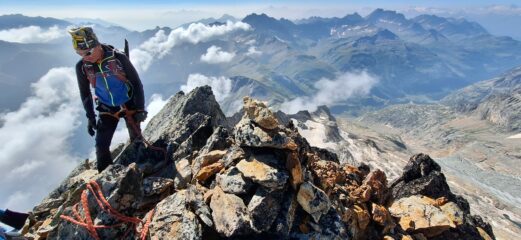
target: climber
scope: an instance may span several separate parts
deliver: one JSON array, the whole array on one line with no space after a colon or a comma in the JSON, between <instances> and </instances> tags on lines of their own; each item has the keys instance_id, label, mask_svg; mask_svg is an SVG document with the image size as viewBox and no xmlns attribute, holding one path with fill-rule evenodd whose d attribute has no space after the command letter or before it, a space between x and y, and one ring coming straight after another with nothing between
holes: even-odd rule
<instances>
[{"instance_id":1,"label":"climber","mask_svg":"<svg viewBox=\"0 0 521 240\"><path fill-rule=\"evenodd\" d=\"M25 213L21 213L9 210L10 209L0 209L0 222L1 222L18 230L22 228L24 226L25 222L29 215L29 214Z\"/></svg>"},{"instance_id":2,"label":"climber","mask_svg":"<svg viewBox=\"0 0 521 240\"><path fill-rule=\"evenodd\" d=\"M76 65L76 74L82 103L85 109L88 122L88 132L91 136L95 135L95 141L97 164L97 168L100 173L113 162L109 148L120 117L118 113L127 112L125 119L131 142L138 142L141 135L140 123L148 117L144 107L144 93L142 84L137 72L127 56L109 45L100 44L91 27L78 27L69 30L75 51L82 58ZM93 99L89 85L94 89L95 95L96 109L99 114L97 122L94 110Z\"/></svg>"}]
</instances>

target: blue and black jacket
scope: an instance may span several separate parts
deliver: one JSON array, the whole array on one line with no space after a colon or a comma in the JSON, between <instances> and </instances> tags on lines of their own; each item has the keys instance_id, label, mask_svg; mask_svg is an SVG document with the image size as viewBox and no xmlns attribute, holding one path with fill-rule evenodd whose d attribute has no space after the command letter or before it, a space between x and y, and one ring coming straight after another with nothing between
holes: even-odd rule
<instances>
[{"instance_id":1,"label":"blue and black jacket","mask_svg":"<svg viewBox=\"0 0 521 240\"><path fill-rule=\"evenodd\" d=\"M76 65L76 72L81 99L88 118L93 118L95 117L93 100L89 85L93 88L98 101L102 104L111 108L116 108L124 104L133 109L140 109L144 110L144 93L142 84L138 74L134 67L127 57L127 56L110 46L102 45L104 51L104 55L100 63L91 63L81 60Z\"/></svg>"}]
</instances>

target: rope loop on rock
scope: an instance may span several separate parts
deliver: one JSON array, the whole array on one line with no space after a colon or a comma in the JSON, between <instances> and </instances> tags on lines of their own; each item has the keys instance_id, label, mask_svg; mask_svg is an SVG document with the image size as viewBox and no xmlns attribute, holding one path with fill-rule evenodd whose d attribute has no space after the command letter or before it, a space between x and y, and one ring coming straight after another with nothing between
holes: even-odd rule
<instances>
[{"instance_id":1,"label":"rope loop on rock","mask_svg":"<svg viewBox=\"0 0 521 240\"><path fill-rule=\"evenodd\" d=\"M125 239L130 232L131 229L134 229L135 233L139 233L140 239L145 240L146 239L150 224L156 209L151 210L145 215L146 221L139 232L137 228L144 221L136 217L132 217L122 214L112 207L104 196L101 188L96 181L92 180L87 185L87 189L83 190L80 202L75 204L72 209L74 217L65 215L61 215L60 218L67 221L82 227L86 228L90 236L96 240L101 240L96 229L104 229L118 227L127 224L131 225L126 232L122 239ZM121 223L113 225L94 225L89 209L87 194L88 190L93 195L98 205L101 209L120 221ZM78 210L78 204L81 203L85 217L82 218Z\"/></svg>"}]
</instances>

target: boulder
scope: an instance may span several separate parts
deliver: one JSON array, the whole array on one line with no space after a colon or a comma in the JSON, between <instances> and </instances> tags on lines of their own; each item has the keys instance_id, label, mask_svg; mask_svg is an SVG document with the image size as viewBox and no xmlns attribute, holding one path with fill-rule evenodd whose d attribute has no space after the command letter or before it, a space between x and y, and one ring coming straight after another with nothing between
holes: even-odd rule
<instances>
[{"instance_id":1,"label":"boulder","mask_svg":"<svg viewBox=\"0 0 521 240\"><path fill-rule=\"evenodd\" d=\"M265 129L269 129L271 130L277 128L279 124L277 119L273 113L269 110L265 103L252 99L248 97L243 98L245 114L247 118L252 120L256 123L261 127Z\"/></svg>"},{"instance_id":2,"label":"boulder","mask_svg":"<svg viewBox=\"0 0 521 240\"><path fill-rule=\"evenodd\" d=\"M174 182L172 179L156 177L149 177L144 179L143 184L144 196L147 196L158 195L166 191L172 186L173 186Z\"/></svg>"},{"instance_id":3,"label":"boulder","mask_svg":"<svg viewBox=\"0 0 521 240\"><path fill-rule=\"evenodd\" d=\"M400 218L399 223L403 230L411 233L414 232L419 232L428 237L433 237L442 233L450 228L455 228L459 222L452 221L454 220L459 221L455 216L461 215L462 217L463 213L454 203L446 203L447 207L444 209L435 206L436 201L428 197L416 195L396 200L389 209L392 216Z\"/></svg>"},{"instance_id":4,"label":"boulder","mask_svg":"<svg viewBox=\"0 0 521 240\"><path fill-rule=\"evenodd\" d=\"M371 218L371 217L368 210L364 204L358 205L358 204L353 206L354 213L355 215L354 216L356 220L358 228L361 229L357 232L360 232L365 231L370 222Z\"/></svg>"},{"instance_id":5,"label":"boulder","mask_svg":"<svg viewBox=\"0 0 521 240\"><path fill-rule=\"evenodd\" d=\"M224 168L224 163L220 162L215 162L215 163L205 166L199 171L195 177L198 180L202 182L206 181L206 180L220 171Z\"/></svg>"},{"instance_id":6,"label":"boulder","mask_svg":"<svg viewBox=\"0 0 521 240\"><path fill-rule=\"evenodd\" d=\"M452 200L454 197L447 183L444 175L439 171L441 170L440 166L427 155L423 154L418 154L411 157L403 172L402 176L395 181L392 185L391 191L392 199L398 199L415 195L424 195L436 199L441 197L445 197Z\"/></svg>"},{"instance_id":7,"label":"boulder","mask_svg":"<svg viewBox=\"0 0 521 240\"><path fill-rule=\"evenodd\" d=\"M280 209L281 192L271 192L261 187L257 189L255 194L250 201L248 205L248 209L250 216L252 229L258 232L263 232L268 230L271 226L278 214Z\"/></svg>"},{"instance_id":8,"label":"boulder","mask_svg":"<svg viewBox=\"0 0 521 240\"><path fill-rule=\"evenodd\" d=\"M184 158L175 163L175 167L176 171L174 179L174 185L175 189L182 189L186 188L188 184L189 184L192 178L192 169L188 160L189 159Z\"/></svg>"},{"instance_id":9,"label":"boulder","mask_svg":"<svg viewBox=\"0 0 521 240\"><path fill-rule=\"evenodd\" d=\"M247 160L241 160L236 166L238 170L242 173L244 177L251 179L252 181L270 189L282 189L286 183L289 177L288 173L285 170L276 168L278 160L275 156L268 154L263 154L259 155L254 155Z\"/></svg>"},{"instance_id":10,"label":"boulder","mask_svg":"<svg viewBox=\"0 0 521 240\"><path fill-rule=\"evenodd\" d=\"M372 202L371 212L372 220L384 228L382 232L384 234L389 232L393 229L394 229L396 225L389 212L386 207L373 203Z\"/></svg>"},{"instance_id":11,"label":"boulder","mask_svg":"<svg viewBox=\"0 0 521 240\"><path fill-rule=\"evenodd\" d=\"M297 200L304 210L311 215L316 222L318 222L321 216L329 211L331 204L328 197L325 192L315 186L309 182L305 182L301 184L297 196Z\"/></svg>"},{"instance_id":12,"label":"boulder","mask_svg":"<svg viewBox=\"0 0 521 240\"><path fill-rule=\"evenodd\" d=\"M210 207L206 203L204 200L204 188L199 186L190 185L187 189L188 206L199 218L206 226L210 227L214 226L212 219Z\"/></svg>"},{"instance_id":13,"label":"boulder","mask_svg":"<svg viewBox=\"0 0 521 240\"><path fill-rule=\"evenodd\" d=\"M250 180L244 178L239 170L235 167L231 167L221 174L217 174L216 179L217 184L224 192L234 194L243 194L247 192L253 185Z\"/></svg>"},{"instance_id":14,"label":"boulder","mask_svg":"<svg viewBox=\"0 0 521 240\"><path fill-rule=\"evenodd\" d=\"M370 172L364 180L362 184L366 186L369 186L371 190L371 199L372 201L377 203L378 204L385 204L387 197L388 194L387 181L385 173L380 170L376 170L371 172Z\"/></svg>"},{"instance_id":15,"label":"boulder","mask_svg":"<svg viewBox=\"0 0 521 240\"><path fill-rule=\"evenodd\" d=\"M186 208L188 200L188 194L187 190L181 190L166 198L157 204L154 216L149 228L151 239L192 239L190 240L202 239L202 227L197 217L193 212Z\"/></svg>"},{"instance_id":16,"label":"boulder","mask_svg":"<svg viewBox=\"0 0 521 240\"><path fill-rule=\"evenodd\" d=\"M242 199L232 194L225 194L220 187L215 187L211 198L210 207L212 211L212 215L216 231L226 237L234 237L246 234L250 231L250 220L247 208Z\"/></svg>"},{"instance_id":17,"label":"boulder","mask_svg":"<svg viewBox=\"0 0 521 240\"><path fill-rule=\"evenodd\" d=\"M223 156L222 160L227 168L237 163L241 160L246 158L246 154L244 150L240 147L236 145L232 145L234 146L231 146L225 156Z\"/></svg>"},{"instance_id":18,"label":"boulder","mask_svg":"<svg viewBox=\"0 0 521 240\"><path fill-rule=\"evenodd\" d=\"M250 147L266 147L280 149L292 150L296 150L297 146L293 139L288 136L286 132L274 130L269 132L265 130L253 123L251 119L243 118L234 128L234 133L235 141L241 145L239 146Z\"/></svg>"},{"instance_id":19,"label":"boulder","mask_svg":"<svg viewBox=\"0 0 521 240\"><path fill-rule=\"evenodd\" d=\"M290 181L291 185L295 190L298 189L299 185L304 181L304 176L302 167L301 163L299 159L299 156L297 151L292 151L287 155L286 166L287 169L290 174Z\"/></svg>"},{"instance_id":20,"label":"boulder","mask_svg":"<svg viewBox=\"0 0 521 240\"><path fill-rule=\"evenodd\" d=\"M282 238L287 238L290 232L295 221L296 211L299 204L298 203L296 195L297 195L295 191L290 189L284 193L281 202L281 208L271 228L270 232Z\"/></svg>"},{"instance_id":21,"label":"boulder","mask_svg":"<svg viewBox=\"0 0 521 240\"><path fill-rule=\"evenodd\" d=\"M464 224L464 213L455 202L449 202L439 206L438 206L445 214L456 226ZM437 203L436 205L433 206L437 206Z\"/></svg>"},{"instance_id":22,"label":"boulder","mask_svg":"<svg viewBox=\"0 0 521 240\"><path fill-rule=\"evenodd\" d=\"M213 151L200 155L193 160L192 167L192 171L195 173L201 172L202 168L215 163L225 156L227 151L225 150L213 150Z\"/></svg>"}]
</instances>

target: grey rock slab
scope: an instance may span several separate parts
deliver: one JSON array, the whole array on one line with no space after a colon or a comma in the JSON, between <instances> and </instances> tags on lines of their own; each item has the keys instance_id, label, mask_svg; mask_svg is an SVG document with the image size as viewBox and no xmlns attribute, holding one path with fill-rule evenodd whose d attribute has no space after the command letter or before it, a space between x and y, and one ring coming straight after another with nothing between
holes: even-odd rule
<instances>
[{"instance_id":1,"label":"grey rock slab","mask_svg":"<svg viewBox=\"0 0 521 240\"><path fill-rule=\"evenodd\" d=\"M191 210L187 209L188 193L186 190L181 190L166 198L157 204L154 216L149 228L151 239L202 239L202 227L196 215Z\"/></svg>"},{"instance_id":2,"label":"grey rock slab","mask_svg":"<svg viewBox=\"0 0 521 240\"><path fill-rule=\"evenodd\" d=\"M270 192L263 188L258 188L255 194L250 201L248 205L248 210L250 214L251 224L252 228L257 232L262 232L266 231L270 228L277 216L281 207L280 208L280 203L282 192Z\"/></svg>"},{"instance_id":3,"label":"grey rock slab","mask_svg":"<svg viewBox=\"0 0 521 240\"><path fill-rule=\"evenodd\" d=\"M234 133L235 141L242 146L253 147L269 147L279 149L286 149L295 150L296 146L294 142L285 132L281 131L271 130L273 131L266 131L252 122L253 121L244 117L234 128Z\"/></svg>"},{"instance_id":4,"label":"grey rock slab","mask_svg":"<svg viewBox=\"0 0 521 240\"><path fill-rule=\"evenodd\" d=\"M244 175L244 177L252 179L255 182L267 188L272 189L282 189L286 183L289 178L289 175L286 170L279 169L266 163L274 159L265 159L270 157L259 155L256 156L252 156L249 160L241 160L236 166L240 172Z\"/></svg>"},{"instance_id":5,"label":"grey rock slab","mask_svg":"<svg viewBox=\"0 0 521 240\"><path fill-rule=\"evenodd\" d=\"M253 185L249 179L245 179L240 172L236 167L232 167L228 169L222 174L217 174L216 178L216 182L221 188L224 192L234 194L243 194L247 192Z\"/></svg>"},{"instance_id":6,"label":"grey rock slab","mask_svg":"<svg viewBox=\"0 0 521 240\"><path fill-rule=\"evenodd\" d=\"M316 222L320 221L320 217L328 212L331 205L328 197L325 192L320 189L312 184L313 183L305 182L301 184L297 195L297 200L304 210L311 215Z\"/></svg>"},{"instance_id":7,"label":"grey rock slab","mask_svg":"<svg viewBox=\"0 0 521 240\"><path fill-rule=\"evenodd\" d=\"M288 187L288 191L284 192L283 197L281 201L281 208L270 230L270 232L275 234L283 238L287 238L289 235L295 219L297 207L299 205L296 198L296 192L292 189Z\"/></svg>"},{"instance_id":8,"label":"grey rock slab","mask_svg":"<svg viewBox=\"0 0 521 240\"><path fill-rule=\"evenodd\" d=\"M250 231L250 221L248 211L242 199L232 194L225 194L220 187L215 187L211 198L210 207L212 210L212 215L217 232L227 237L233 237L246 234Z\"/></svg>"},{"instance_id":9,"label":"grey rock slab","mask_svg":"<svg viewBox=\"0 0 521 240\"><path fill-rule=\"evenodd\" d=\"M144 179L143 184L144 192L144 196L150 196L163 193L165 191L172 186L174 182L173 180L168 178L154 177L149 177Z\"/></svg>"},{"instance_id":10,"label":"grey rock slab","mask_svg":"<svg viewBox=\"0 0 521 240\"><path fill-rule=\"evenodd\" d=\"M186 188L188 184L189 184L192 177L192 169L188 160L189 159L184 158L175 163L176 173L174 179L174 187L177 189L182 189Z\"/></svg>"}]
</instances>

